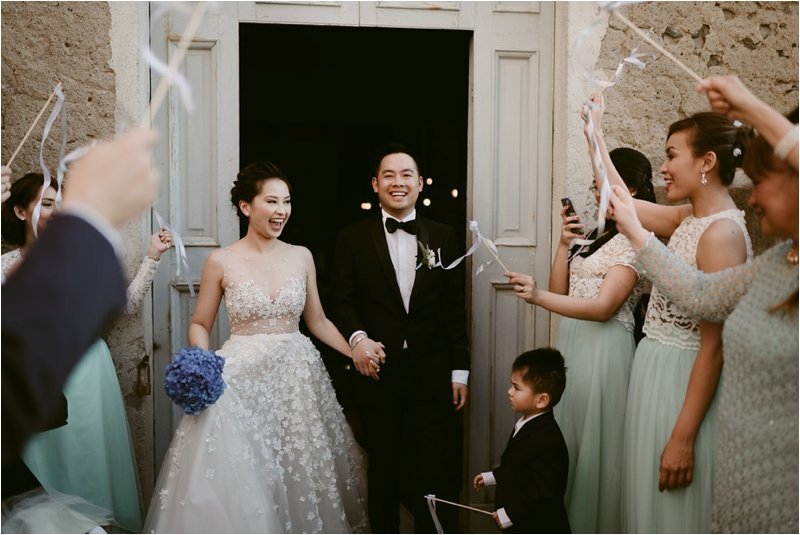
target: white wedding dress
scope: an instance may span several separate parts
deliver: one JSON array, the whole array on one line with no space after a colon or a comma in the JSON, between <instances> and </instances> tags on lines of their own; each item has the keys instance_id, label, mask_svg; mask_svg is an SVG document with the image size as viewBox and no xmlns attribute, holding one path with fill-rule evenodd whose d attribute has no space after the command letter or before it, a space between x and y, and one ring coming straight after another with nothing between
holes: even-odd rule
<instances>
[{"instance_id":1,"label":"white wedding dress","mask_svg":"<svg viewBox=\"0 0 800 535\"><path fill-rule=\"evenodd\" d=\"M224 296L233 334L217 353L226 359L223 374L227 387L217 402L196 416L185 415L175 433L156 485L143 531L162 533L305 533L314 532L337 533L367 530L365 462L363 452L354 440L337 399L319 353L310 340L297 330L306 299L306 272L297 250L266 266L259 266L237 251L223 249Z\"/></svg>"}]
</instances>

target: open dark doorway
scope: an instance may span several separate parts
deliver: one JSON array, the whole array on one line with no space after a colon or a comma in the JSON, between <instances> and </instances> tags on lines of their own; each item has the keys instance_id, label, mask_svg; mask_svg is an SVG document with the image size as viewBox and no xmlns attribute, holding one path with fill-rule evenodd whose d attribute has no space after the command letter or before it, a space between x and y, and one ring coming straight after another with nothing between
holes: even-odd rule
<instances>
[{"instance_id":1,"label":"open dark doorway","mask_svg":"<svg viewBox=\"0 0 800 535\"><path fill-rule=\"evenodd\" d=\"M376 150L388 142L406 143L416 154L423 176L432 178L432 184L426 184L416 209L428 217L449 224L466 236L467 137L471 32L455 31L254 24L240 24L240 160L242 165L268 158L285 171L293 183L293 213L283 237L289 242L306 246L314 253L323 301L327 279L327 266L340 228L368 217L377 217L379 208L370 184ZM336 385L343 380L338 370L345 360L326 354L326 360L342 404L347 409L347 395ZM363 209L362 203L371 203L371 208Z\"/></svg>"}]
</instances>

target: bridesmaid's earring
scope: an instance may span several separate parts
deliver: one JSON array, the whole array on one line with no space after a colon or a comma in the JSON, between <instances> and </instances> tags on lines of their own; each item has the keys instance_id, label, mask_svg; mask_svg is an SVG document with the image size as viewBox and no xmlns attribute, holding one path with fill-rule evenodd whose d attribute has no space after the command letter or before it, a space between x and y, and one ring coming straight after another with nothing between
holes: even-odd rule
<instances>
[{"instance_id":1,"label":"bridesmaid's earring","mask_svg":"<svg viewBox=\"0 0 800 535\"><path fill-rule=\"evenodd\" d=\"M707 185L708 182L705 171L704 173L703 171L701 174L701 183L703 186Z\"/></svg>"}]
</instances>

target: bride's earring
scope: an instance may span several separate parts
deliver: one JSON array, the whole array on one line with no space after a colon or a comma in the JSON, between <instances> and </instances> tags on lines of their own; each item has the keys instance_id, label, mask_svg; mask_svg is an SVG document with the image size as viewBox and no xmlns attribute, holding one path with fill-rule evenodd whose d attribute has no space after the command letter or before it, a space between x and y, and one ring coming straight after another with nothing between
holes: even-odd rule
<instances>
[{"instance_id":1,"label":"bride's earring","mask_svg":"<svg viewBox=\"0 0 800 535\"><path fill-rule=\"evenodd\" d=\"M706 175L707 174L703 171L701 174L701 181L700 181L703 186L707 185L708 181Z\"/></svg>"}]
</instances>

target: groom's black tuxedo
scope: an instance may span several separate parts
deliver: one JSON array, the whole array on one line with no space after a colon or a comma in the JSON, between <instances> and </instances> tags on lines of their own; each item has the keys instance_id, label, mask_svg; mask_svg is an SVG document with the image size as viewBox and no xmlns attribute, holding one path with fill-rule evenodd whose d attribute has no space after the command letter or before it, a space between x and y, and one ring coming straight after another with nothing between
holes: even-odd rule
<instances>
[{"instance_id":1,"label":"groom's black tuxedo","mask_svg":"<svg viewBox=\"0 0 800 535\"><path fill-rule=\"evenodd\" d=\"M334 256L328 313L346 339L358 329L385 345L386 361L381 367L379 382L359 375L361 399L360 405L369 456L370 519L375 532L397 532L399 489L406 486L415 501L411 506L419 529L429 529L429 518L422 493L454 496L460 486L461 470L458 462L461 446L456 439L456 421L452 398L451 371L469 369L469 355L467 347L464 277L461 267L451 270L421 266L415 273L409 308L406 312L384 232L382 219L374 218L342 229ZM434 250L441 250L442 263L446 265L458 256L453 228L418 216L417 241Z\"/></svg>"},{"instance_id":2,"label":"groom's black tuxedo","mask_svg":"<svg viewBox=\"0 0 800 535\"><path fill-rule=\"evenodd\" d=\"M500 467L492 470L497 485L495 497L496 509L504 508L513 525L505 531L512 533L570 533L570 528L564 504L568 471L568 452L565 442L551 409L524 424L515 436L511 437L502 455Z\"/></svg>"}]
</instances>

